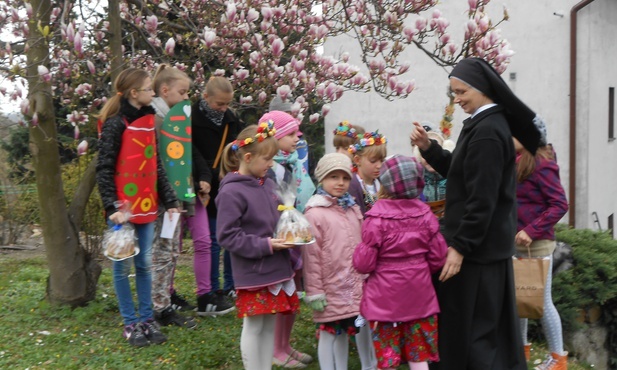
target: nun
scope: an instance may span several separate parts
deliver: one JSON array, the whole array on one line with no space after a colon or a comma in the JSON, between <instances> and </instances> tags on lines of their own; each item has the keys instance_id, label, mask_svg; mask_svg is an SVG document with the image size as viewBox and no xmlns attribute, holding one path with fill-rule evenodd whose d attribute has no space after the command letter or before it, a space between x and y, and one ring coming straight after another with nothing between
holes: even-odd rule
<instances>
[{"instance_id":1,"label":"nun","mask_svg":"<svg viewBox=\"0 0 617 370\"><path fill-rule=\"evenodd\" d=\"M470 117L465 120L455 148L452 153L442 148L435 140L431 140L422 126L416 122L410 137L413 145L417 145L423 158L439 173L447 178L446 203L443 234L449 246L446 261L436 285L441 311L439 318L439 350L441 361L430 368L445 370L527 369L516 308L512 258L515 252L514 241L517 225L515 151L512 137L517 138L530 153L535 153L541 135L533 122L541 119L515 95L495 70L484 59L468 58L457 63L449 76L451 89L455 97L455 101Z\"/></svg>"}]
</instances>

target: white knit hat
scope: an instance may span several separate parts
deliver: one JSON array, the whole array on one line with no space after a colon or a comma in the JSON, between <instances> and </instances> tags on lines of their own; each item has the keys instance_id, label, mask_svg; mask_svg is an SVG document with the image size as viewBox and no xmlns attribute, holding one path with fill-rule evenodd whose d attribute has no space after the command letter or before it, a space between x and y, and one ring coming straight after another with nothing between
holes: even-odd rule
<instances>
[{"instance_id":1,"label":"white knit hat","mask_svg":"<svg viewBox=\"0 0 617 370\"><path fill-rule=\"evenodd\" d=\"M315 169L315 176L318 182L320 182L330 173L336 170L341 170L348 174L351 178L352 175L351 170L352 164L351 160L347 155L339 153L331 153L323 156L319 161Z\"/></svg>"}]
</instances>

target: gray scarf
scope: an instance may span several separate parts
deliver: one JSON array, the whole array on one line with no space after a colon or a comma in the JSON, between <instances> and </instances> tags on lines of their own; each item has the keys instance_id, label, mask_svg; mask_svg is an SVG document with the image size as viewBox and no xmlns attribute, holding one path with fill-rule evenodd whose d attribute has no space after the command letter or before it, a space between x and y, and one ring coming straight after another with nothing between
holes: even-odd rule
<instances>
[{"instance_id":1,"label":"gray scarf","mask_svg":"<svg viewBox=\"0 0 617 370\"><path fill-rule=\"evenodd\" d=\"M207 118L217 126L221 126L223 122L223 119L225 112L222 112L212 109L205 100L201 99L199 103L199 108L204 114Z\"/></svg>"}]
</instances>

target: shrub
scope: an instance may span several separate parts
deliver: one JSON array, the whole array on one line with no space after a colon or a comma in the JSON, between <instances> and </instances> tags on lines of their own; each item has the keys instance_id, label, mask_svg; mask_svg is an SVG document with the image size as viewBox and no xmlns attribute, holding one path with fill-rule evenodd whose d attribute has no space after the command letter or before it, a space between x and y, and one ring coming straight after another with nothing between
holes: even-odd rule
<instances>
[{"instance_id":1,"label":"shrub","mask_svg":"<svg viewBox=\"0 0 617 370\"><path fill-rule=\"evenodd\" d=\"M617 369L617 241L608 233L588 230L559 227L556 234L557 240L565 242L572 247L573 265L571 269L556 274L553 278L552 291L553 299L561 318L564 332L577 330L583 326L586 318L585 314L589 309L600 307L602 314L599 320L599 324L605 326L609 334L608 343L610 355L610 369ZM536 339L540 338L539 321L530 321L529 334L530 339Z\"/></svg>"}]
</instances>

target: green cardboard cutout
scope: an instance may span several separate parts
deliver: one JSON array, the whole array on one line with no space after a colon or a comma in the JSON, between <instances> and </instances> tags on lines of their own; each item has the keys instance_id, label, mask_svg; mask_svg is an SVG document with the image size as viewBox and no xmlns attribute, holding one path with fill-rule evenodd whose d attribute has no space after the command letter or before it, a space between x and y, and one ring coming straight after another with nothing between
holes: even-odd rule
<instances>
[{"instance_id":1,"label":"green cardboard cutout","mask_svg":"<svg viewBox=\"0 0 617 370\"><path fill-rule=\"evenodd\" d=\"M192 172L192 161L191 108L190 101L185 100L172 107L164 119L163 123L160 130L159 141L159 150L163 164L169 180L176 192L179 200L186 202L193 202L196 195L194 191Z\"/></svg>"}]
</instances>

